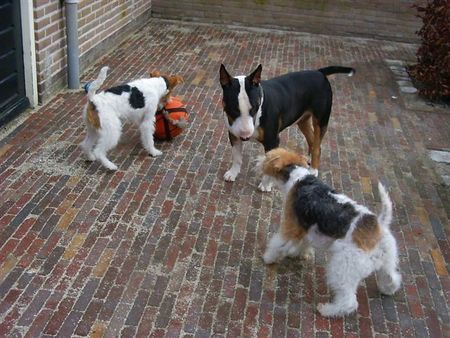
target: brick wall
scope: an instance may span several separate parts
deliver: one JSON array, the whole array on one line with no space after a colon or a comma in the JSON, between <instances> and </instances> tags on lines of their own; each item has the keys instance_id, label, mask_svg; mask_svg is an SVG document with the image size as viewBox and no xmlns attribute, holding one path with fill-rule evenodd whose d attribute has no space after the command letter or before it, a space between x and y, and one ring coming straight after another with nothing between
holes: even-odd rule
<instances>
[{"instance_id":1,"label":"brick wall","mask_svg":"<svg viewBox=\"0 0 450 338\"><path fill-rule=\"evenodd\" d=\"M89 67L91 62L103 54L109 49L116 45L122 39L150 18L151 0L81 0L78 6L78 29L80 52L80 72ZM34 0L35 39L36 49L37 74L39 101L43 102L58 90L65 87L67 82L66 69L66 42L64 1L58 0Z\"/></svg>"},{"instance_id":2,"label":"brick wall","mask_svg":"<svg viewBox=\"0 0 450 338\"><path fill-rule=\"evenodd\" d=\"M368 37L407 42L417 42L415 32L420 26L420 20L415 15L415 9L411 8L412 3L421 2L417 0L154 0L152 6L152 15L156 17L242 25L264 27L277 27L305 32L338 35L346 35Z\"/></svg>"}]
</instances>

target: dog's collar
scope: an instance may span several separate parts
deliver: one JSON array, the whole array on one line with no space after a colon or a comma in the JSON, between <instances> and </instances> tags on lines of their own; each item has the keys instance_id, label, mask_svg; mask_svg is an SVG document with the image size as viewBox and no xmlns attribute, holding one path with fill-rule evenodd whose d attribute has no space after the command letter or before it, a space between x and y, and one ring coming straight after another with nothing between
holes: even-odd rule
<instances>
[{"instance_id":1,"label":"dog's collar","mask_svg":"<svg viewBox=\"0 0 450 338\"><path fill-rule=\"evenodd\" d=\"M170 84L169 81L165 76L161 76L164 80L165 81L167 90L171 89L169 88Z\"/></svg>"}]
</instances>

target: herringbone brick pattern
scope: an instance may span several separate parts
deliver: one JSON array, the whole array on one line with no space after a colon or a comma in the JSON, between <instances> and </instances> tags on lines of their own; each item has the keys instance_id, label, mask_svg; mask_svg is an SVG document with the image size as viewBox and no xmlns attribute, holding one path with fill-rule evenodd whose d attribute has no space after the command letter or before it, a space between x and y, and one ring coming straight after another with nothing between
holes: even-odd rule
<instances>
[{"instance_id":1,"label":"herringbone brick pattern","mask_svg":"<svg viewBox=\"0 0 450 338\"><path fill-rule=\"evenodd\" d=\"M112 68L106 86L143 76L152 69L184 75L186 82L176 90L186 103L191 114L190 128L171 143L159 143L164 155L158 158L150 158L141 147L136 129L127 123L120 145L109 154L120 167L116 173L107 172L97 163L86 163L78 145L85 135L80 112L86 100L83 93L63 92L32 114L0 143L0 336L76 336L237 337L372 337L436 337L449 336L450 325L449 304L450 298L449 195L426 152L430 148L449 148L449 111L438 107L430 112L407 110L385 59L414 60L415 45L379 41L189 24L152 20L149 24L101 60L84 76L84 81L95 78L100 67L107 64ZM400 249L401 268L404 280L401 290L393 297L381 296L377 289L375 277L368 278L358 289L359 311L343 319L325 320L315 310L317 303L330 298L324 279L325 255L317 253L314 261L303 265L297 259L288 259L276 266L266 267L261 260L268 234L274 231L280 219L281 198L279 192L263 193L256 191L260 176L255 168L257 156L264 152L257 143L246 143L242 172L235 183L227 183L221 178L231 163L231 152L223 122L218 71L221 62L236 75L249 72L259 63L263 63L263 79L294 70L316 68L331 64L350 65L358 70L353 79L339 74L332 78L335 100L329 129L324 141L320 178L376 211L380 201L374 192L378 179L385 183L395 204L395 217L392 227ZM305 149L305 141L296 128L282 133L282 144L301 151Z\"/></svg>"}]
</instances>

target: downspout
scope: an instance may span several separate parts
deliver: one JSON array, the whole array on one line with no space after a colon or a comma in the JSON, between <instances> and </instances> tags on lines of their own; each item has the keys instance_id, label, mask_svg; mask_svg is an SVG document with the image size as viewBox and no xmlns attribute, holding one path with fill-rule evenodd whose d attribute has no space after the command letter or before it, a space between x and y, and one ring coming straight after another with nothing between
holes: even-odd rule
<instances>
[{"instance_id":1,"label":"downspout","mask_svg":"<svg viewBox=\"0 0 450 338\"><path fill-rule=\"evenodd\" d=\"M67 43L67 61L68 83L68 89L80 89L79 72L79 56L78 33L78 20L77 16L78 6L79 0L65 0L66 31Z\"/></svg>"}]
</instances>

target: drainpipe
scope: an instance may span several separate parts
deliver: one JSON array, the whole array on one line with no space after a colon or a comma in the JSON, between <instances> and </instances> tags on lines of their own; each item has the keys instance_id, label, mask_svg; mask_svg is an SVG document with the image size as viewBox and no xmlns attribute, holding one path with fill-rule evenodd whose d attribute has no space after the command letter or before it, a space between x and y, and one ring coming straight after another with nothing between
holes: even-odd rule
<instances>
[{"instance_id":1,"label":"drainpipe","mask_svg":"<svg viewBox=\"0 0 450 338\"><path fill-rule=\"evenodd\" d=\"M78 33L78 23L77 16L78 6L79 0L65 0L65 7L66 25L67 47L67 60L68 82L68 89L79 89L80 85L79 76L79 56Z\"/></svg>"}]
</instances>

